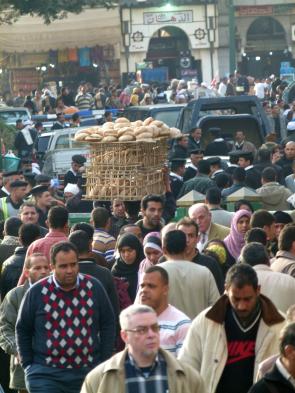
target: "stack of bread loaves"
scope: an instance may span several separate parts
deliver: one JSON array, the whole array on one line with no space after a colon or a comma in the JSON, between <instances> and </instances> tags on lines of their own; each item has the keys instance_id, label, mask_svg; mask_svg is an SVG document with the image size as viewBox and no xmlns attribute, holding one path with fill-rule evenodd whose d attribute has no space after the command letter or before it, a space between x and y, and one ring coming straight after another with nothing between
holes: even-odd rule
<instances>
[{"instance_id":1,"label":"stack of bread loaves","mask_svg":"<svg viewBox=\"0 0 295 393\"><path fill-rule=\"evenodd\" d=\"M150 117L143 121L139 120L131 123L127 118L122 117L117 119L115 123L109 122L104 123L103 126L90 127L77 132L75 136L75 141L83 141L92 143L97 142L107 143L112 142L127 142L138 141L153 142L160 138L175 138L181 134L181 131L175 128L169 128L166 124L161 121L155 120L151 117Z\"/></svg>"}]
</instances>

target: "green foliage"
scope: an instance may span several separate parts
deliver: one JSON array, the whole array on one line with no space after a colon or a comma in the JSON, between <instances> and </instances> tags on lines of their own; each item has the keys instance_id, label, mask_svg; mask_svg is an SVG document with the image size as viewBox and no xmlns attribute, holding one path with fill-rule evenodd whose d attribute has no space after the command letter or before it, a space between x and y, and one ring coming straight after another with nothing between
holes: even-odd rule
<instances>
[{"instance_id":1,"label":"green foliage","mask_svg":"<svg viewBox=\"0 0 295 393\"><path fill-rule=\"evenodd\" d=\"M47 24L56 19L60 19L65 18L68 12L75 13L79 13L86 7L101 7L110 8L115 5L114 0L0 0L0 22L10 23L16 20L21 15L25 15L27 14L41 16Z\"/></svg>"},{"instance_id":2,"label":"green foliage","mask_svg":"<svg viewBox=\"0 0 295 393\"><path fill-rule=\"evenodd\" d=\"M16 128L13 126L8 125L0 119L0 143L2 148L2 144L4 143L7 152L8 149L13 149L16 132ZM0 150L1 151L3 149L0 149Z\"/></svg>"}]
</instances>

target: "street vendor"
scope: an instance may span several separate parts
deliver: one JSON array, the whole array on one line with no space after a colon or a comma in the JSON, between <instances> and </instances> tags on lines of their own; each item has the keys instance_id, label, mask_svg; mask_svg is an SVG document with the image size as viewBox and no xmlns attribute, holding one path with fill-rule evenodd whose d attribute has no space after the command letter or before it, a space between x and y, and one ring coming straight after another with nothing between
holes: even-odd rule
<instances>
[{"instance_id":1,"label":"street vendor","mask_svg":"<svg viewBox=\"0 0 295 393\"><path fill-rule=\"evenodd\" d=\"M75 184L76 184L80 187L81 187L82 181L82 173L84 169L84 163L86 162L86 158L83 156L79 154L72 156L72 159L71 168L65 175L64 180L64 184L65 188L68 183Z\"/></svg>"}]
</instances>

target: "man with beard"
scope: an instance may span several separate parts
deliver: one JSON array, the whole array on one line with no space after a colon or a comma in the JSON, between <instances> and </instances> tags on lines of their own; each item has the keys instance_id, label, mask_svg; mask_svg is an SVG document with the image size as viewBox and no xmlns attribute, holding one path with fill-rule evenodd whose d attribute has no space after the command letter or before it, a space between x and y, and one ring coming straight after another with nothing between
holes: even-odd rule
<instances>
[{"instance_id":1,"label":"man with beard","mask_svg":"<svg viewBox=\"0 0 295 393\"><path fill-rule=\"evenodd\" d=\"M136 222L136 223L140 228L142 232L143 238L150 232L160 232L163 226L161 220L163 212L164 203L163 198L159 195L150 194L144 197L141 202L141 211L143 215L143 219Z\"/></svg>"},{"instance_id":2,"label":"man with beard","mask_svg":"<svg viewBox=\"0 0 295 393\"><path fill-rule=\"evenodd\" d=\"M194 320L183 345L180 355L180 359L188 363L199 371L206 382L208 393L246 393L252 385L257 373L258 364L270 356L276 354L279 342L279 333L285 322L283 317L269 299L261 294L257 274L253 268L245 264L238 264L231 267L227 274L225 284L225 294L221 296L213 306L199 314Z\"/></svg>"}]
</instances>

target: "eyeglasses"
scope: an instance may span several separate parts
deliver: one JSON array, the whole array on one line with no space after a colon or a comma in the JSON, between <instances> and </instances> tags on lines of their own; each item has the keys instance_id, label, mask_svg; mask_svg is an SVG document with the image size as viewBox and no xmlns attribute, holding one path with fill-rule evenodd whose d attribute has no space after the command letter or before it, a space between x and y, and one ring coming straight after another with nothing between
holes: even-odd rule
<instances>
[{"instance_id":1,"label":"eyeglasses","mask_svg":"<svg viewBox=\"0 0 295 393\"><path fill-rule=\"evenodd\" d=\"M140 335L143 335L148 333L149 329L151 329L154 333L158 333L160 329L160 326L157 324L152 324L154 325L143 326L139 326L133 329L125 329L125 331L130 332L136 333Z\"/></svg>"}]
</instances>

